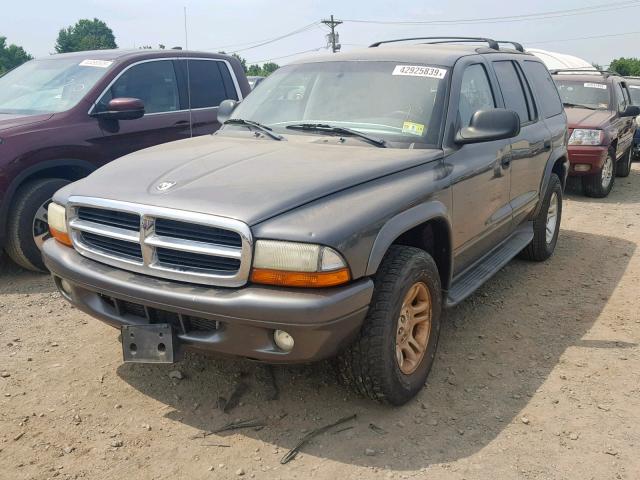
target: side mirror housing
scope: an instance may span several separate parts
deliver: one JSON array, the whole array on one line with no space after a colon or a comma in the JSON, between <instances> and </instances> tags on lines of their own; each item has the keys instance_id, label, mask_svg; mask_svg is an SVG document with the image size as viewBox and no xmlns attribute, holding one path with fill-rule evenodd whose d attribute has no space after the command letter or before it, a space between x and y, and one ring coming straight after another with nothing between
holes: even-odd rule
<instances>
[{"instance_id":1,"label":"side mirror housing","mask_svg":"<svg viewBox=\"0 0 640 480\"><path fill-rule=\"evenodd\" d=\"M218 108L217 117L218 121L223 125L231 116L231 115L240 102L228 99L221 102Z\"/></svg>"},{"instance_id":2,"label":"side mirror housing","mask_svg":"<svg viewBox=\"0 0 640 480\"><path fill-rule=\"evenodd\" d=\"M626 117L637 117L640 113L640 106L630 105L622 112L621 111L621 116Z\"/></svg>"},{"instance_id":3,"label":"side mirror housing","mask_svg":"<svg viewBox=\"0 0 640 480\"><path fill-rule=\"evenodd\" d=\"M119 97L121 98L115 98L109 101L106 110L92 113L92 116L100 119L121 120L131 120L141 118L145 113L145 108L142 100L135 98Z\"/></svg>"},{"instance_id":4,"label":"side mirror housing","mask_svg":"<svg viewBox=\"0 0 640 480\"><path fill-rule=\"evenodd\" d=\"M496 109L479 110L474 113L469 126L459 130L455 138L455 143L460 145L498 140L512 138L516 136L520 133L520 122L519 115L515 112L510 110L494 108Z\"/></svg>"}]
</instances>

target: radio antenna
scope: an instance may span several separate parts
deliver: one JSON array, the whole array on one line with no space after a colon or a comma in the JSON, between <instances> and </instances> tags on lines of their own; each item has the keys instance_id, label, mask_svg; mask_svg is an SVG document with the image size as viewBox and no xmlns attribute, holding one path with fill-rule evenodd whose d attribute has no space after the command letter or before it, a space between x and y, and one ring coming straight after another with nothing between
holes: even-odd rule
<instances>
[{"instance_id":1,"label":"radio antenna","mask_svg":"<svg viewBox=\"0 0 640 480\"><path fill-rule=\"evenodd\" d=\"M190 76L188 42L187 14L186 6L183 7L184 15L184 22L185 44L185 48L187 55L186 59L187 75L187 85L188 103L189 121L190 137L193 137L193 125L192 116L191 93Z\"/></svg>"}]
</instances>

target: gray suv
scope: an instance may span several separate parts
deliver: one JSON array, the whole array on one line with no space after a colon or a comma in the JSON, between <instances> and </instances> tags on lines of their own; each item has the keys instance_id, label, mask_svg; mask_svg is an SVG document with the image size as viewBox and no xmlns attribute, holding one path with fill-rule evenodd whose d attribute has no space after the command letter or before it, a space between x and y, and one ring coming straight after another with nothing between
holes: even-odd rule
<instances>
[{"instance_id":1,"label":"gray suv","mask_svg":"<svg viewBox=\"0 0 640 480\"><path fill-rule=\"evenodd\" d=\"M237 356L272 363L301 363L336 357L341 378L362 394L393 405L404 404L423 387L436 354L442 309L461 302L515 256L541 262L552 255L558 238L567 168L567 120L557 91L544 64L517 45L507 50L491 39L424 39L420 45L398 45L402 40L379 42L367 49L298 61L278 70L242 102L224 101L218 115L226 125L214 135L174 142L133 153L56 192L48 213L52 238L44 243L44 259L64 297L83 311L121 330L124 361L170 363L188 349Z\"/></svg>"}]
</instances>

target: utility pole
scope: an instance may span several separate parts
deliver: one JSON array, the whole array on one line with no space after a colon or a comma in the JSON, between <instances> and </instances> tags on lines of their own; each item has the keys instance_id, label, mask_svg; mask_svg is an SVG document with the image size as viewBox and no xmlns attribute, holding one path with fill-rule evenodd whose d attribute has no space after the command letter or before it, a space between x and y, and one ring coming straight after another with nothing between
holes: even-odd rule
<instances>
[{"instance_id":1,"label":"utility pole","mask_svg":"<svg viewBox=\"0 0 640 480\"><path fill-rule=\"evenodd\" d=\"M331 15L330 20L322 20L321 23L325 24L331 28L331 33L327 35L328 44L331 44L332 52L335 53L340 50L341 46L339 42L339 34L335 31L335 27L336 27L344 22L338 20L334 20L334 16Z\"/></svg>"}]
</instances>

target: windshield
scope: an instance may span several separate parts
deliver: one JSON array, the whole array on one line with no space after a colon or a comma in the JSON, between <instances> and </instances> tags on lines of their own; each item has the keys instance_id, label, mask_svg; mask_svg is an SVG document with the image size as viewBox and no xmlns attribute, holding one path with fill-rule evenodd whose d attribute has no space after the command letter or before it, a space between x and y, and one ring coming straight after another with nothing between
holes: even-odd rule
<instances>
[{"instance_id":1,"label":"windshield","mask_svg":"<svg viewBox=\"0 0 640 480\"><path fill-rule=\"evenodd\" d=\"M393 142L437 144L440 129L447 69L430 65L399 65L395 62L350 61L346 62L325 62L290 65L279 69L262 82L260 87L244 100L233 113L233 118L256 121L281 133L291 134L296 133L285 127L297 124L320 124L348 128Z\"/></svg>"},{"instance_id":2,"label":"windshield","mask_svg":"<svg viewBox=\"0 0 640 480\"><path fill-rule=\"evenodd\" d=\"M55 58L30 61L0 77L0 113L30 114L51 113L65 111L76 105L86 93L105 73L112 62L93 60L84 60L76 58Z\"/></svg>"},{"instance_id":3,"label":"windshield","mask_svg":"<svg viewBox=\"0 0 640 480\"><path fill-rule=\"evenodd\" d=\"M562 102L566 104L572 104L589 108L600 109L610 109L610 94L607 84L596 81L598 80L590 81L561 80L555 79Z\"/></svg>"},{"instance_id":4,"label":"windshield","mask_svg":"<svg viewBox=\"0 0 640 480\"><path fill-rule=\"evenodd\" d=\"M633 105L640 106L640 85L628 85L628 88L631 99Z\"/></svg>"}]
</instances>

